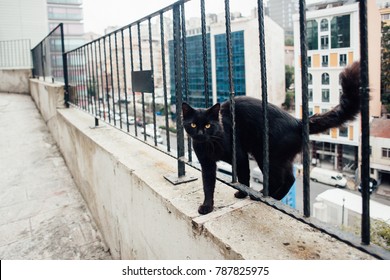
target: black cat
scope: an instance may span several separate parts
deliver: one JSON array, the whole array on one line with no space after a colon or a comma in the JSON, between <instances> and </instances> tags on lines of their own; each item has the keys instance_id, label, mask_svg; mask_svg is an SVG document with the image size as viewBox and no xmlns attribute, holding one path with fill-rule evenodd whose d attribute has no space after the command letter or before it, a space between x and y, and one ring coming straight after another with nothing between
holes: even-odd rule
<instances>
[{"instance_id":1,"label":"black cat","mask_svg":"<svg viewBox=\"0 0 390 280\"><path fill-rule=\"evenodd\" d=\"M213 200L216 178L216 162L220 160L230 163L232 162L232 126L230 106L230 102L226 101L222 105L218 103L207 109L195 109L186 103L182 103L183 122L185 130L193 140L193 148L201 165L204 195L204 201L197 211L201 214L207 214L213 210ZM286 112L269 103L268 107L269 125L269 195L278 200L282 199L288 192L294 182L293 169L293 161L296 155L301 151L302 141L302 121L293 117ZM253 155L262 171L262 136L263 132L262 113L262 104L261 100L249 97L235 97L237 174L239 183L249 186L250 174L248 154ZM359 94L360 78L360 63L356 62L341 73L340 77L343 93L340 98L340 104L327 113L314 115L309 118L309 126L310 134L320 133L354 119L360 109L360 98ZM243 198L248 194L237 190L234 197Z\"/></svg>"}]
</instances>

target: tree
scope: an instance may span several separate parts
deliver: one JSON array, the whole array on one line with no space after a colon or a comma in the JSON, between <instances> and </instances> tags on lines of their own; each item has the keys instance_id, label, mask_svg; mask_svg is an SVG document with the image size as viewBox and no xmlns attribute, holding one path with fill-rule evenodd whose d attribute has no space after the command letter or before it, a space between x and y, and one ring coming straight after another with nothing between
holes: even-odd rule
<instances>
[{"instance_id":1,"label":"tree","mask_svg":"<svg viewBox=\"0 0 390 280\"><path fill-rule=\"evenodd\" d=\"M390 112L390 26L385 25L383 21L382 23L382 54L381 77L381 100L387 111L388 112Z\"/></svg>"},{"instance_id":2,"label":"tree","mask_svg":"<svg viewBox=\"0 0 390 280\"><path fill-rule=\"evenodd\" d=\"M286 90L288 90L293 82L294 82L294 68L293 66L285 65L285 82Z\"/></svg>"}]
</instances>

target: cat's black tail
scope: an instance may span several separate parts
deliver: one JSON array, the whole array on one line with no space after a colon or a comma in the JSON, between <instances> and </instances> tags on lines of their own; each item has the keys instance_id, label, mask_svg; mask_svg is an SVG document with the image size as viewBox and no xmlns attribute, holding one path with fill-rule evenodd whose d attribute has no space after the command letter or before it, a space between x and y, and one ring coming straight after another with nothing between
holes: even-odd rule
<instances>
[{"instance_id":1,"label":"cat's black tail","mask_svg":"<svg viewBox=\"0 0 390 280\"><path fill-rule=\"evenodd\" d=\"M360 63L356 62L344 69L342 73L340 73L340 80L343 92L340 98L340 104L335 107L331 110L323 114L315 114L309 118L309 134L315 134L323 132L331 128L337 127L348 121L354 120L360 109Z\"/></svg>"}]
</instances>

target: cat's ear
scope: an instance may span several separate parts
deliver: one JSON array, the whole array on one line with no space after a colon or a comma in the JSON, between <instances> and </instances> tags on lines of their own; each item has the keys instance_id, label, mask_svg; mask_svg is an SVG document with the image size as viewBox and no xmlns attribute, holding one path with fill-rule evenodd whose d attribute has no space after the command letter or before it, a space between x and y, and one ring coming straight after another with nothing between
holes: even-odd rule
<instances>
[{"instance_id":1,"label":"cat's ear","mask_svg":"<svg viewBox=\"0 0 390 280\"><path fill-rule=\"evenodd\" d=\"M216 104L212 106L212 107L207 110L209 115L210 115L213 120L217 120L219 119L220 103L216 103Z\"/></svg>"},{"instance_id":2,"label":"cat's ear","mask_svg":"<svg viewBox=\"0 0 390 280\"><path fill-rule=\"evenodd\" d=\"M188 118L192 115L195 110L188 104L184 102L182 104L182 109L183 117L184 119Z\"/></svg>"}]
</instances>

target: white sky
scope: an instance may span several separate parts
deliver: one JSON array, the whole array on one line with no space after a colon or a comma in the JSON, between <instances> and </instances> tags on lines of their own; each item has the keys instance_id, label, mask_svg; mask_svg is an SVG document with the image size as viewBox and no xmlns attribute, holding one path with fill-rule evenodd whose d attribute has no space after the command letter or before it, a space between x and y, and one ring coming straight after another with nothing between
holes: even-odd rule
<instances>
[{"instance_id":1,"label":"white sky","mask_svg":"<svg viewBox=\"0 0 390 280\"><path fill-rule=\"evenodd\" d=\"M93 0L83 0L84 24L85 33L91 31L99 34L103 34L106 27L111 26L116 26L120 27L131 23L171 4L177 1L173 0ZM230 8L231 12L241 11L244 16L249 14L251 9L256 6L257 0L230 0ZM206 13L219 13L223 12L224 4L224 0L205 0ZM199 12L200 8L200 0L193 0L186 4L186 16L190 17L192 11L195 15L200 16ZM307 4L319 0L306 0Z\"/></svg>"}]
</instances>

